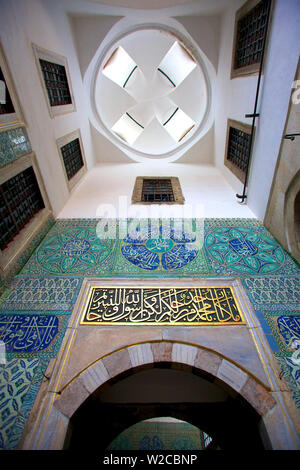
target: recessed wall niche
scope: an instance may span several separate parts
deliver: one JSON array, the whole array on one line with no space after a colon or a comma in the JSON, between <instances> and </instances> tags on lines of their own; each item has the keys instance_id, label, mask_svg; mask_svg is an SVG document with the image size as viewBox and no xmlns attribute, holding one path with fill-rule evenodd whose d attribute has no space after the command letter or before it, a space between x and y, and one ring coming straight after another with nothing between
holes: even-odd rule
<instances>
[{"instance_id":1,"label":"recessed wall niche","mask_svg":"<svg viewBox=\"0 0 300 470\"><path fill-rule=\"evenodd\" d=\"M38 45L32 44L38 72L50 115L52 118L59 115L76 111L75 101L72 89L71 80L68 65L67 58L63 56L39 47Z\"/></svg>"}]
</instances>

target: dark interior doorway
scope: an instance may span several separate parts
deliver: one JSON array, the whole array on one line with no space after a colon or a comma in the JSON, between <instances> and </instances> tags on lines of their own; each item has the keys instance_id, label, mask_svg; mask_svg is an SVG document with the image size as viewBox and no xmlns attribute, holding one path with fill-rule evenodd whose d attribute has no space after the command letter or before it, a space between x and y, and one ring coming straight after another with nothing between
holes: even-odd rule
<instances>
[{"instance_id":1,"label":"dark interior doorway","mask_svg":"<svg viewBox=\"0 0 300 470\"><path fill-rule=\"evenodd\" d=\"M197 427L213 438L207 449L245 449L258 450L264 448L258 427L260 417L252 407L237 393L223 387L221 383L212 376L180 370L172 370L169 363L161 363L159 368L144 369L137 368L127 373L121 374L95 391L80 407L71 418L65 445L65 449L74 450L78 449L94 451L96 443L98 452L104 452L108 445L121 433L130 426L141 421L156 417L171 417L188 422Z\"/></svg>"}]
</instances>

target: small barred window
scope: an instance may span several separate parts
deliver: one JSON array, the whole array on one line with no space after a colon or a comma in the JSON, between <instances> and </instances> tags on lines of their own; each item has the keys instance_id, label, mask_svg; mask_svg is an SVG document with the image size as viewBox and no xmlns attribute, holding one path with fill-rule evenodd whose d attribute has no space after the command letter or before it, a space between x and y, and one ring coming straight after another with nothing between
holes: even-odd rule
<instances>
[{"instance_id":1,"label":"small barred window","mask_svg":"<svg viewBox=\"0 0 300 470\"><path fill-rule=\"evenodd\" d=\"M15 237L38 212L45 207L33 168L30 167L6 181L0 187L0 249L4 250Z\"/></svg>"},{"instance_id":2,"label":"small barred window","mask_svg":"<svg viewBox=\"0 0 300 470\"><path fill-rule=\"evenodd\" d=\"M153 202L151 203L160 202L169 202L174 201L174 196L171 181L170 179L146 179L143 181L142 198L142 202Z\"/></svg>"},{"instance_id":3,"label":"small barred window","mask_svg":"<svg viewBox=\"0 0 300 470\"><path fill-rule=\"evenodd\" d=\"M238 11L236 15L232 65L232 70L231 74L232 78L246 74L258 73L262 58L264 41L267 34L268 24L268 15L270 0L248 0Z\"/></svg>"},{"instance_id":4,"label":"small barred window","mask_svg":"<svg viewBox=\"0 0 300 470\"><path fill-rule=\"evenodd\" d=\"M79 138L77 138L68 143L61 147L61 152L68 180L70 180L84 165L83 159L81 151L80 142Z\"/></svg>"},{"instance_id":5,"label":"small barred window","mask_svg":"<svg viewBox=\"0 0 300 470\"><path fill-rule=\"evenodd\" d=\"M250 151L251 137L251 126L237 121L229 120L227 127L227 139L224 163L243 183L244 181L246 172L249 158Z\"/></svg>"},{"instance_id":6,"label":"small barred window","mask_svg":"<svg viewBox=\"0 0 300 470\"><path fill-rule=\"evenodd\" d=\"M68 83L66 71L64 66L59 64L54 63L41 59L39 60L45 84L49 99L50 106L59 106L69 104L73 103L72 102L70 91Z\"/></svg>"},{"instance_id":7,"label":"small barred window","mask_svg":"<svg viewBox=\"0 0 300 470\"><path fill-rule=\"evenodd\" d=\"M238 68L250 65L254 63L259 63L261 59L261 55L263 46L263 40L267 24L267 12L268 0L263 0L258 4L252 10L238 21L237 30L237 37L235 59L235 68Z\"/></svg>"}]
</instances>

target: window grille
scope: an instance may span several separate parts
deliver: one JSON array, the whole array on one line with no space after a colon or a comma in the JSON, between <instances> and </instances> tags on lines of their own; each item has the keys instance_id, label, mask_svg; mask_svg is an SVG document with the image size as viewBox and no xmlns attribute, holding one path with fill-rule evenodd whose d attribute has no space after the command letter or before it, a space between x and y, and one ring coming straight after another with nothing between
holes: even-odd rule
<instances>
[{"instance_id":1,"label":"window grille","mask_svg":"<svg viewBox=\"0 0 300 470\"><path fill-rule=\"evenodd\" d=\"M268 0L262 0L245 15L238 20L236 34L236 44L234 65L234 69L239 69L254 64L260 64L262 53L264 37L267 26L267 20Z\"/></svg>"},{"instance_id":2,"label":"window grille","mask_svg":"<svg viewBox=\"0 0 300 470\"><path fill-rule=\"evenodd\" d=\"M71 95L68 83L65 67L62 65L50 62L43 59L39 59L40 64L47 92L49 98L50 106L59 106L73 103L72 102Z\"/></svg>"},{"instance_id":3,"label":"window grille","mask_svg":"<svg viewBox=\"0 0 300 470\"><path fill-rule=\"evenodd\" d=\"M8 245L33 217L38 212L45 207L39 188L33 168L30 167L3 183L0 187L0 249L4 250Z\"/></svg>"},{"instance_id":4,"label":"window grille","mask_svg":"<svg viewBox=\"0 0 300 470\"><path fill-rule=\"evenodd\" d=\"M151 202L155 203L164 202L170 202L174 201L174 196L171 181L170 179L143 179L142 198L142 202Z\"/></svg>"},{"instance_id":5,"label":"window grille","mask_svg":"<svg viewBox=\"0 0 300 470\"><path fill-rule=\"evenodd\" d=\"M245 173L246 171L249 155L250 139L251 135L239 129L230 126L229 130L227 152L227 160L231 162L240 172Z\"/></svg>"},{"instance_id":6,"label":"window grille","mask_svg":"<svg viewBox=\"0 0 300 470\"><path fill-rule=\"evenodd\" d=\"M61 147L61 151L65 168L67 175L69 181L84 165L81 150L79 138L77 138Z\"/></svg>"}]
</instances>

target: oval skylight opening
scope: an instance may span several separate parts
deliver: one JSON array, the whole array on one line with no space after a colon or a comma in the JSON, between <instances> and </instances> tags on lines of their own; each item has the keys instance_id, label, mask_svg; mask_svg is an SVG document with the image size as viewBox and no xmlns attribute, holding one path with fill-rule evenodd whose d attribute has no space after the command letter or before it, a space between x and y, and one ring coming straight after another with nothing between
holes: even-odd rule
<instances>
[{"instance_id":1,"label":"oval skylight opening","mask_svg":"<svg viewBox=\"0 0 300 470\"><path fill-rule=\"evenodd\" d=\"M203 124L209 106L207 74L202 65L174 35L161 30L149 29L141 29L123 37L107 50L97 74L94 87L95 107L100 122L108 132L107 136L111 135L111 140L122 149L128 149L150 158L169 155L188 142Z\"/></svg>"}]
</instances>

